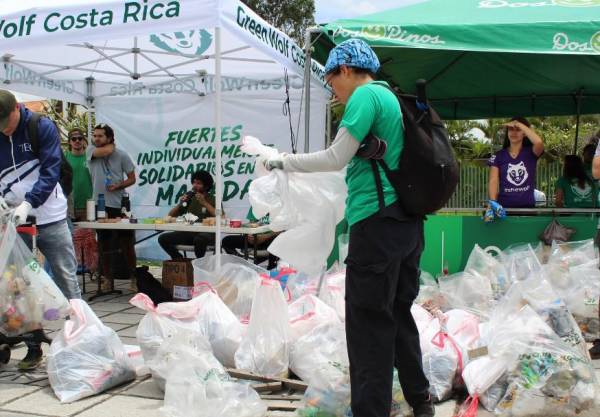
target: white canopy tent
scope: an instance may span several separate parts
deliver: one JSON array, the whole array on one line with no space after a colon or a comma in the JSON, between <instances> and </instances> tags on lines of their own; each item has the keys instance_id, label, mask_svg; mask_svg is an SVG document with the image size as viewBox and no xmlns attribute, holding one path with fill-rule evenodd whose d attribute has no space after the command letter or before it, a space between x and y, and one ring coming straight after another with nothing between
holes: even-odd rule
<instances>
[{"instance_id":1,"label":"white canopy tent","mask_svg":"<svg viewBox=\"0 0 600 417\"><path fill-rule=\"evenodd\" d=\"M142 0L134 1L112 0L22 0L0 4L0 56L2 60L0 79L5 88L18 92L83 104L91 111L105 98L124 97L153 97L186 94L200 97L215 93L214 101L216 166L221 167L221 93L242 88L255 89L282 84L286 68L292 73L291 83L303 83L304 51L287 35L271 26L250 9L237 0ZM311 63L311 90L322 97L326 95L323 68L316 63ZM221 208L222 190L221 171L216 170L216 206ZM216 252L220 253L220 221L217 221ZM222 216L218 208L217 220Z\"/></svg>"}]
</instances>

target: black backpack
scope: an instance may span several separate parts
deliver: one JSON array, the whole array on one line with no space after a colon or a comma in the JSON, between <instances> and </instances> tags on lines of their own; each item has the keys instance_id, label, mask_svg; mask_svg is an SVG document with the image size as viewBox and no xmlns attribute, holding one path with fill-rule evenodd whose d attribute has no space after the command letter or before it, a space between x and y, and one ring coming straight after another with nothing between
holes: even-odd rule
<instances>
[{"instance_id":1,"label":"black backpack","mask_svg":"<svg viewBox=\"0 0 600 417\"><path fill-rule=\"evenodd\" d=\"M456 189L459 177L459 168L449 140L447 130L435 110L428 105L425 97L424 84L417 82L418 96L398 94L385 84L378 84L392 91L398 98L403 117L404 135L404 145L398 169L390 169L383 159L386 144L370 133L363 142L357 153L359 157L369 159L375 178L380 208L384 207L383 191L378 164L382 167L387 177L397 194L402 208L408 216L424 216L443 208Z\"/></svg>"},{"instance_id":2,"label":"black backpack","mask_svg":"<svg viewBox=\"0 0 600 417\"><path fill-rule=\"evenodd\" d=\"M72 168L61 149L61 156L62 160L60 170L60 175L59 182L65 196L68 197L72 191L72 186L73 172ZM33 112L31 117L28 122L27 129L30 142L32 146L32 150L35 155L39 156L39 146L38 123L41 118L46 116Z\"/></svg>"}]
</instances>

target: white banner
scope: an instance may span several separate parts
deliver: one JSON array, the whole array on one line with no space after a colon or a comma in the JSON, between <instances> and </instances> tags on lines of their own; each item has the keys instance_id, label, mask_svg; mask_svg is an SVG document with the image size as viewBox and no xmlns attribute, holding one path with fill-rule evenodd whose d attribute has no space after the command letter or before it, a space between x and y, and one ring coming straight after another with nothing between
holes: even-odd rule
<instances>
[{"instance_id":1,"label":"white banner","mask_svg":"<svg viewBox=\"0 0 600 417\"><path fill-rule=\"evenodd\" d=\"M304 73L305 63L305 54L302 48L283 32L272 26L244 4L237 0L223 0L222 19L223 26L232 32L237 33L241 39L246 39L249 44L266 53L300 76ZM311 64L311 73L314 79L319 81L324 86L324 66L313 60Z\"/></svg>"},{"instance_id":2,"label":"white banner","mask_svg":"<svg viewBox=\"0 0 600 417\"><path fill-rule=\"evenodd\" d=\"M128 153L136 165L137 184L128 189L131 196L134 215L138 218L164 216L190 187L191 175L199 169L209 170L216 180L214 141L214 95L203 96L181 95L175 97L150 98L128 97L106 97L97 102L97 122L107 123L115 129L116 145ZM242 135L248 134L255 136L282 151L291 152L290 121L282 111L285 98L285 90L283 86L278 89L243 90L222 94L223 206L227 218L245 218L249 208L248 197L248 188L254 174L254 158L244 154L240 149ZM311 99L311 150L323 149L325 140L325 94L313 88ZM290 88L290 103L293 128L299 143L298 147L303 150L304 138L304 117L300 110L301 89ZM152 239L137 247L138 256L148 258L165 258L164 254L157 245L156 240Z\"/></svg>"},{"instance_id":3,"label":"white banner","mask_svg":"<svg viewBox=\"0 0 600 417\"><path fill-rule=\"evenodd\" d=\"M66 42L116 39L152 32L157 33L164 31L172 32L174 27L180 30L202 27L213 27L218 20L218 10L219 0L89 0L82 1L70 0L24 0L22 1L3 1L0 7L0 50L17 50L24 47L29 48Z\"/></svg>"}]
</instances>

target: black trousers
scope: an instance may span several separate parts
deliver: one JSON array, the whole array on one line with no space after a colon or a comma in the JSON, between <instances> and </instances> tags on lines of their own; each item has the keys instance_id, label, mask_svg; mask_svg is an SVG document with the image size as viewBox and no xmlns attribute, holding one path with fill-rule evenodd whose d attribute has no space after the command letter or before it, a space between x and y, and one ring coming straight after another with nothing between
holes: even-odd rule
<instances>
[{"instance_id":1,"label":"black trousers","mask_svg":"<svg viewBox=\"0 0 600 417\"><path fill-rule=\"evenodd\" d=\"M118 272L120 272L118 278L125 279L134 277L134 273L137 263L137 258L135 250L135 231L131 230L97 230L97 238L101 254L100 258L102 275L115 279L114 275L117 270L117 266L121 266ZM108 218L116 218L121 216L120 208L106 207L106 213Z\"/></svg>"},{"instance_id":2,"label":"black trousers","mask_svg":"<svg viewBox=\"0 0 600 417\"><path fill-rule=\"evenodd\" d=\"M240 252L244 250L247 237L246 235L230 235L222 238L222 247L225 252L232 255L240 256ZM269 270L275 268L277 263L278 258L270 253L267 258L261 257L254 260L255 265L261 263L266 259L269 261L267 268ZM273 237L257 245L257 249L262 250L266 250L275 237ZM253 249L253 244L248 243L249 250Z\"/></svg>"},{"instance_id":3,"label":"black trousers","mask_svg":"<svg viewBox=\"0 0 600 417\"><path fill-rule=\"evenodd\" d=\"M389 212L385 214L379 213L353 225L350 230L349 251L347 259L346 292L346 322L347 342L350 365L352 413L356 417L389 417L392 399L393 369L397 369L401 386L407 402L413 407L429 399L429 383L423 371L418 329L411 314L410 309L419 289L419 261L424 246L423 223L421 219L408 220Z\"/></svg>"},{"instance_id":4,"label":"black trousers","mask_svg":"<svg viewBox=\"0 0 600 417\"><path fill-rule=\"evenodd\" d=\"M183 255L174 247L177 245L193 245L196 258L200 258L205 255L207 246L214 242L216 236L212 233L181 232L177 231L175 232L171 232L163 233L158 236L158 241L160 245L169 255L173 259L183 258Z\"/></svg>"}]
</instances>

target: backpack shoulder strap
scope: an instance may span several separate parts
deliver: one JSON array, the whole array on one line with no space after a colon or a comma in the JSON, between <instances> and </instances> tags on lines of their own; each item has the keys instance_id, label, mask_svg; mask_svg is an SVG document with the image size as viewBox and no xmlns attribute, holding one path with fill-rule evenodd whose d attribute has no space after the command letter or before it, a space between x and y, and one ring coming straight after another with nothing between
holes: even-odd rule
<instances>
[{"instance_id":1,"label":"backpack shoulder strap","mask_svg":"<svg viewBox=\"0 0 600 417\"><path fill-rule=\"evenodd\" d=\"M379 205L379 209L382 210L385 208L385 202L383 192L383 187L380 173L377 164L376 160L370 159L369 161L372 169L375 181Z\"/></svg>"},{"instance_id":2,"label":"backpack shoulder strap","mask_svg":"<svg viewBox=\"0 0 600 417\"><path fill-rule=\"evenodd\" d=\"M32 146L32 150L35 155L39 155L39 142L38 127L39 121L43 116L41 113L33 112L28 122L27 127L27 131L30 142Z\"/></svg>"}]
</instances>

